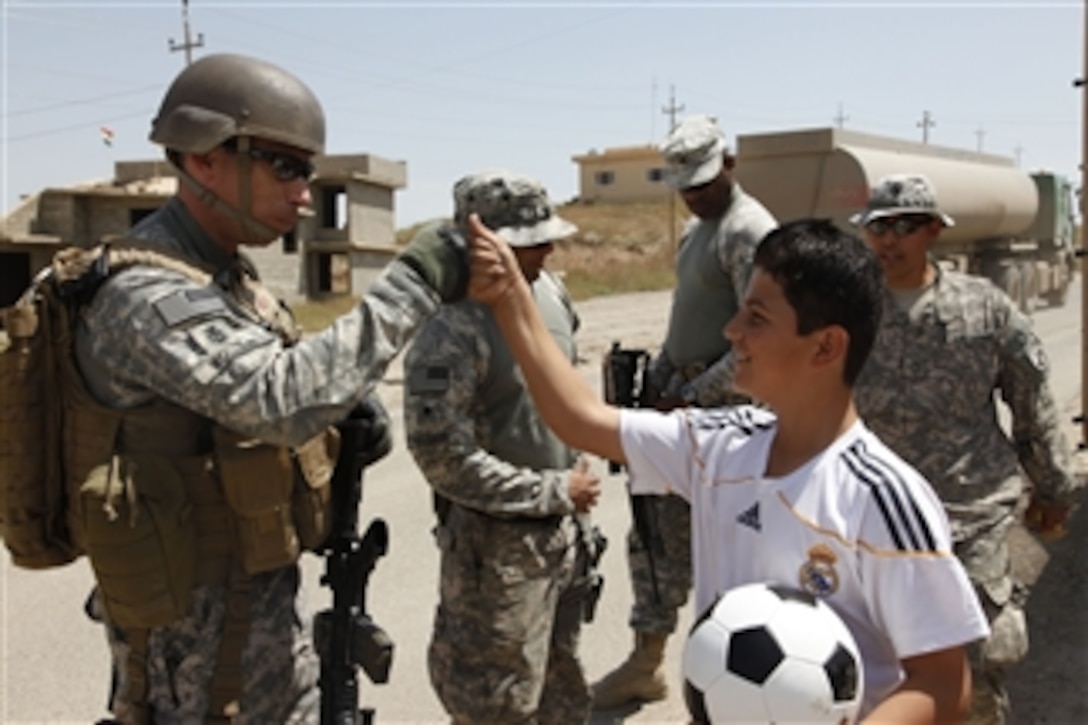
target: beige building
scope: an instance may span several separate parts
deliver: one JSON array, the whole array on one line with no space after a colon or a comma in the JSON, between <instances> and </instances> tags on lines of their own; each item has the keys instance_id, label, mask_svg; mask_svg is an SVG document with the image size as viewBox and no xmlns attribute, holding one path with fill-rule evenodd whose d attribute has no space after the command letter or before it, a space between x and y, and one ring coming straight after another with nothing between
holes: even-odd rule
<instances>
[{"instance_id":1,"label":"beige building","mask_svg":"<svg viewBox=\"0 0 1088 725\"><path fill-rule=\"evenodd\" d=\"M255 261L265 283L278 295L289 302L335 294L361 294L395 253L395 191L406 187L406 164L369 154L317 156L316 173L311 185L315 213L302 219L295 231L265 248L248 247L245 252ZM48 188L25 199L0 221L0 307L9 306L28 286L34 273L47 264L55 251L65 246L91 247L107 236L124 234L133 224L162 205L174 194L178 182L171 165L165 161L117 162L113 180L64 188Z\"/></svg>"},{"instance_id":2,"label":"beige building","mask_svg":"<svg viewBox=\"0 0 1088 725\"><path fill-rule=\"evenodd\" d=\"M587 154L571 157L579 167L579 200L585 202L617 202L658 201L668 198L669 189L664 182L664 159L655 145L607 148L602 151L592 150Z\"/></svg>"}]
</instances>

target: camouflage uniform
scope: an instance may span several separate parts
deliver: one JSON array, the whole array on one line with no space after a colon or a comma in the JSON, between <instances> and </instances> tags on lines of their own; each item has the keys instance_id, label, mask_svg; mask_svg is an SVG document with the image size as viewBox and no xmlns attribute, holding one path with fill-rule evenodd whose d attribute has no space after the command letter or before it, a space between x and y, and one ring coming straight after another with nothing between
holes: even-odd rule
<instances>
[{"instance_id":1,"label":"camouflage uniform","mask_svg":"<svg viewBox=\"0 0 1088 725\"><path fill-rule=\"evenodd\" d=\"M688 404L708 408L738 403L745 400L731 391L731 349L721 330L737 311L751 273L752 260L759 241L775 226L775 220L763 206L734 183L730 204L721 218L708 220L692 218L684 231L676 263L677 281L666 338L659 354L653 360L648 371L648 386L652 393L683 398ZM690 507L686 500L676 495L650 497L646 504L654 509L664 554L654 556L653 562L660 601L655 600L646 549L634 528L628 534L629 565L635 600L629 623L635 631L670 633L676 628L678 608L684 604L691 588Z\"/></svg>"},{"instance_id":2,"label":"camouflage uniform","mask_svg":"<svg viewBox=\"0 0 1088 725\"><path fill-rule=\"evenodd\" d=\"M1045 352L1030 323L1012 300L985 279L939 269L935 282L907 311L899 307L889 291L878 339L854 389L859 412L876 434L925 476L939 495L950 518L955 551L967 569L994 630L989 640L970 649L974 681L973 722L1003 722L1008 710L1003 668L1021 659L1028 649L1021 586L1011 578L1007 535L1024 488L1024 473L1040 499L1068 503L1075 490L1068 445L1060 429L1057 409L1047 382L1048 365ZM993 396L996 390L1011 410L1011 441L1000 428Z\"/></svg>"},{"instance_id":3,"label":"camouflage uniform","mask_svg":"<svg viewBox=\"0 0 1088 725\"><path fill-rule=\"evenodd\" d=\"M456 723L583 723L589 715L590 694L576 653L586 595L587 551L580 541L589 521L577 521L569 492L569 472L577 456L540 420L516 364L488 308L468 300L445 308L422 329L406 354L405 430L410 451L435 493L439 520L434 532L441 554L440 595L429 652L430 680L445 709ZM543 270L531 289L552 336L573 362L578 319L559 280Z\"/></svg>"},{"instance_id":4,"label":"camouflage uniform","mask_svg":"<svg viewBox=\"0 0 1088 725\"><path fill-rule=\"evenodd\" d=\"M243 272L240 259L223 251L200 227L176 198L132 229L131 236L215 271L215 283L203 288L176 272L140 266L120 272L101 287L81 319L75 338L77 362L89 390L101 403L116 408L133 408L164 400L248 436L279 445L297 446L343 418L383 375L389 362L419 325L439 307L439 299L416 273L403 264L391 264L361 303L326 330L288 348L270 324L259 324L244 308L268 318L284 312L259 293L254 297L237 284ZM300 596L298 567L292 565L253 576L250 581L249 633L242 652L243 685L239 723L317 722L319 709L318 666ZM170 625L150 630L147 646L148 697L156 724L202 722L209 706L209 685L216 662L227 599L222 585L199 585L194 589L187 615ZM122 631L106 623L120 681L113 707L118 719L128 722L135 717L126 698L128 645Z\"/></svg>"}]
</instances>

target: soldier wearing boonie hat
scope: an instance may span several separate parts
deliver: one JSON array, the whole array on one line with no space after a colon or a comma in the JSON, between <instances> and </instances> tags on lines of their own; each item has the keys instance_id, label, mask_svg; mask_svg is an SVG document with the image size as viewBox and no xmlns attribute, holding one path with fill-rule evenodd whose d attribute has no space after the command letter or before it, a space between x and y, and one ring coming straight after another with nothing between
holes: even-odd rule
<instances>
[{"instance_id":1,"label":"soldier wearing boonie hat","mask_svg":"<svg viewBox=\"0 0 1088 725\"><path fill-rule=\"evenodd\" d=\"M575 234L578 228L570 222L557 216L544 188L537 180L507 171L495 170L465 176L454 185L455 221L462 228L466 227L469 214L477 213L483 224L494 231L513 247L528 247L560 240Z\"/></svg>"},{"instance_id":2,"label":"soldier wearing boonie hat","mask_svg":"<svg viewBox=\"0 0 1088 725\"><path fill-rule=\"evenodd\" d=\"M722 329L739 308L747 283L755 247L778 223L758 201L744 192L733 177L734 159L714 116L696 113L681 120L659 147L665 164L664 180L677 191L693 216L683 232L676 263L677 282L665 341L648 368L646 397L660 411L682 406L715 407L742 401L731 389L731 356ZM685 603L692 585L689 503L678 495L640 497L634 503L648 512L646 520L656 520L661 548L642 541L634 527L628 533L628 562L635 599L629 621L636 634L634 648L628 659L594 685L594 706L606 710L633 701L651 701L666 698L667 686L662 668L666 641L677 625L679 608Z\"/></svg>"},{"instance_id":3,"label":"soldier wearing boonie hat","mask_svg":"<svg viewBox=\"0 0 1088 725\"><path fill-rule=\"evenodd\" d=\"M876 220L905 215L926 215L936 218L946 227L954 226L954 219L938 208L936 190L933 184L926 176L919 174L894 174L883 177L872 190L870 197L864 210L850 217L850 223L863 227Z\"/></svg>"},{"instance_id":4,"label":"soldier wearing boonie hat","mask_svg":"<svg viewBox=\"0 0 1088 725\"><path fill-rule=\"evenodd\" d=\"M1028 651L1028 630L1023 606L1027 589L1011 575L1008 535L1025 489L1032 491L1025 521L1044 536L1059 535L1080 483L1073 477L1070 455L1050 385L1048 359L1029 318L1018 304L986 278L941 268L928 254L945 227L953 226L953 219L939 208L936 186L921 174L894 174L878 180L864 209L851 218L882 263L886 288L884 310L876 342L853 390L858 411L871 430L926 478L946 506L956 555L962 561L990 623L991 637L968 647L973 687L969 723L1002 724L1011 713L1005 669L1023 658ZM998 397L1007 404L1011 422L1006 435L996 405Z\"/></svg>"},{"instance_id":5,"label":"soldier wearing boonie hat","mask_svg":"<svg viewBox=\"0 0 1088 725\"><path fill-rule=\"evenodd\" d=\"M487 306L468 301L446 307L422 329L405 357L405 429L409 449L433 491L438 524L434 531L440 552L440 596L428 656L431 680L439 700L454 723L515 722L587 722L591 695L576 650L584 611L590 611L595 573L592 563L600 550L587 513L597 496L598 480L541 420L511 353ZM542 184L532 178L498 169L465 176L454 185L454 222L425 233L468 235L468 219L473 213L510 245L551 334L573 363L576 358L574 334L579 322L562 282L542 266L555 241L572 235L577 227L557 215Z\"/></svg>"},{"instance_id":6,"label":"soldier wearing boonie hat","mask_svg":"<svg viewBox=\"0 0 1088 725\"><path fill-rule=\"evenodd\" d=\"M673 189L684 189L700 186L713 180L720 174L727 149L725 139L714 118L705 114L696 114L682 120L661 146L661 151L667 164L665 180Z\"/></svg>"}]
</instances>

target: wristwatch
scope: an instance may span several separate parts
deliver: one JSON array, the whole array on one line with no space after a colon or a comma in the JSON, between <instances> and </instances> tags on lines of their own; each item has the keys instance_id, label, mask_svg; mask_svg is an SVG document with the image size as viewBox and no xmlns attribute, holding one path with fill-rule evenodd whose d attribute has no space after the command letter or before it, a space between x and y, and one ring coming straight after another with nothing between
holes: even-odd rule
<instances>
[{"instance_id":1,"label":"wristwatch","mask_svg":"<svg viewBox=\"0 0 1088 725\"><path fill-rule=\"evenodd\" d=\"M689 382L682 385L679 390L680 397L686 405L692 405L697 403L698 397L697 392L692 384Z\"/></svg>"}]
</instances>

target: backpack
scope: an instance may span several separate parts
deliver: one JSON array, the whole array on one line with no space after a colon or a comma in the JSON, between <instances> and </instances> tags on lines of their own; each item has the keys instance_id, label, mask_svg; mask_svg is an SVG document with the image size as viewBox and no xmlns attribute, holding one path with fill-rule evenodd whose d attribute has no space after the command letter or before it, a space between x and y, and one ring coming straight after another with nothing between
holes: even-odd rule
<instances>
[{"instance_id":1,"label":"backpack","mask_svg":"<svg viewBox=\"0 0 1088 725\"><path fill-rule=\"evenodd\" d=\"M66 383L81 381L74 357L74 327L81 307L89 303L98 287L111 275L136 263L165 267L207 280L206 274L186 263L126 241L126 249L103 245L91 249L67 248L58 252L49 266L40 271L24 294L10 307L3 310L3 328L0 335L0 533L15 565L36 570L65 565L83 554L69 522L65 471L64 408Z\"/></svg>"}]
</instances>

